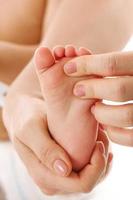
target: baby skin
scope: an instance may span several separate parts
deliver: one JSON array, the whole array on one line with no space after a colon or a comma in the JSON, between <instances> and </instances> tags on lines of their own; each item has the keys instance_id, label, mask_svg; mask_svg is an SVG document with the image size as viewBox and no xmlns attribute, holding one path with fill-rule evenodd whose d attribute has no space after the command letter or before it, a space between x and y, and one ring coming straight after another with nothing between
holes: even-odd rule
<instances>
[{"instance_id":1,"label":"baby skin","mask_svg":"<svg viewBox=\"0 0 133 200\"><path fill-rule=\"evenodd\" d=\"M77 98L73 95L73 89L76 82L79 81L79 78L67 77L64 72L63 68L66 62L76 56L87 55L91 53L88 50L81 48L78 50L71 46L65 48L61 47L56 47L52 52L47 48L41 47L36 51L35 58L35 62L37 74L40 82L42 92L45 100L47 116L48 126L52 138L66 150L71 159L74 172L82 169L86 164L88 164L94 147L97 139L97 130L98 126L96 121L91 112L91 108L95 101L93 100L81 100Z\"/></svg>"}]
</instances>

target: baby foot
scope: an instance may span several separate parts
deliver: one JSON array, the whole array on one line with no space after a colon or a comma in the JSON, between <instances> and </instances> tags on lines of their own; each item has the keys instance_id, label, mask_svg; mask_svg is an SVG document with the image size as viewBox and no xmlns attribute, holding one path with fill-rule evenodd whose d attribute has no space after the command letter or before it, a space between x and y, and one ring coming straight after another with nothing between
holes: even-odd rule
<instances>
[{"instance_id":1,"label":"baby foot","mask_svg":"<svg viewBox=\"0 0 133 200\"><path fill-rule=\"evenodd\" d=\"M74 78L66 76L63 70L65 63L75 56L89 54L89 51L83 48L76 52L75 48L71 46L65 48L61 47L55 48L53 53L47 48L42 47L38 49L35 55L35 60L36 68L40 83L43 95L46 103L46 107L48 124L49 129L52 136L68 153L72 161L73 169L76 171L81 170L85 165L89 163L90 157L96 142L97 136L97 123L90 111L91 107L94 103L94 100L81 100L73 95L73 88L76 82L79 81L79 78Z\"/></svg>"}]
</instances>

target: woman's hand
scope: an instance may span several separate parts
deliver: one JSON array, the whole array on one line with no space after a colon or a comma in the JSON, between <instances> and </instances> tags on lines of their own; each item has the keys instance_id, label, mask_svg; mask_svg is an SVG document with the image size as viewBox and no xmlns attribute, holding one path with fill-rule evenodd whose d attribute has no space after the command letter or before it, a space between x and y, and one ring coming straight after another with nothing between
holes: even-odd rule
<instances>
[{"instance_id":1,"label":"woman's hand","mask_svg":"<svg viewBox=\"0 0 133 200\"><path fill-rule=\"evenodd\" d=\"M112 154L108 154L108 148L109 144L106 135L101 131L100 131L97 143L92 156L90 163L79 173L71 172L72 166L69 158L65 151L58 145L54 141L50 136L48 129L45 110L45 105L43 100L29 97L21 95L17 95L18 97L13 96L14 100L10 100L10 106L8 102L4 111L4 120L7 127L10 133L13 142L16 149L18 153L25 165L29 173L42 192L46 194L51 195L63 193L88 192L90 192L99 181L106 175L110 165L112 158ZM11 119L8 115L7 110L11 112L11 110L16 103L15 111L11 117Z\"/></svg>"},{"instance_id":2,"label":"woman's hand","mask_svg":"<svg viewBox=\"0 0 133 200\"><path fill-rule=\"evenodd\" d=\"M113 53L85 56L73 59L73 60L65 65L64 69L67 75L72 76L80 76L93 75L97 77L87 79L85 76L85 81L78 82L74 89L74 94L79 97L83 99L89 98L93 98L103 100L101 99L112 101L121 102L125 104L121 105L114 106L110 105L106 105L98 101L92 109L93 114L94 114L97 121L104 125L105 130L106 129L109 136L113 141L120 144L129 146L133 146L133 101L132 103L133 97L133 52L126 52L124 53ZM131 129L127 129L128 126Z\"/></svg>"}]
</instances>

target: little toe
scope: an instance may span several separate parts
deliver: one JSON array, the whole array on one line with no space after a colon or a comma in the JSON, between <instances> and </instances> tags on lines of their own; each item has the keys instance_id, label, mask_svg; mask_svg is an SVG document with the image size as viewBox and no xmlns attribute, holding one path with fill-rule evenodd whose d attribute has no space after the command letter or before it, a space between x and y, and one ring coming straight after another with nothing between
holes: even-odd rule
<instances>
[{"instance_id":1,"label":"little toe","mask_svg":"<svg viewBox=\"0 0 133 200\"><path fill-rule=\"evenodd\" d=\"M64 57L65 55L65 48L61 46L58 46L54 48L53 51L54 56L56 60L58 60Z\"/></svg>"},{"instance_id":2,"label":"little toe","mask_svg":"<svg viewBox=\"0 0 133 200\"><path fill-rule=\"evenodd\" d=\"M75 57L76 55L76 51L75 47L71 45L67 45L65 48L65 56L68 57Z\"/></svg>"},{"instance_id":3,"label":"little toe","mask_svg":"<svg viewBox=\"0 0 133 200\"><path fill-rule=\"evenodd\" d=\"M92 54L92 52L86 48L82 47L80 47L76 52L77 56L90 55Z\"/></svg>"},{"instance_id":4,"label":"little toe","mask_svg":"<svg viewBox=\"0 0 133 200\"><path fill-rule=\"evenodd\" d=\"M43 72L45 71L55 63L55 60L52 54L51 50L45 47L40 47L36 50L34 58L35 65L38 71L39 70L43 70Z\"/></svg>"}]
</instances>

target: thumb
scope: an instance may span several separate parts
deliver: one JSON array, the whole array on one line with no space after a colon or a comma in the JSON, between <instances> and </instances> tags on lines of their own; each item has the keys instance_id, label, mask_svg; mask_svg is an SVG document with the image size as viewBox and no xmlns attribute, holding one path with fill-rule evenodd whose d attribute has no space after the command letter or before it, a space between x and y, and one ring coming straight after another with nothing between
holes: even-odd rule
<instances>
[{"instance_id":1,"label":"thumb","mask_svg":"<svg viewBox=\"0 0 133 200\"><path fill-rule=\"evenodd\" d=\"M17 139L27 146L27 147L31 149L32 152L37 156L41 163L47 167L49 169L56 174L60 176L67 176L71 173L72 169L72 165L68 155L67 154L64 149L57 144L51 137L48 131L47 124L43 118L35 116L37 117L34 119L29 120L26 126L20 131L22 132L18 134Z\"/></svg>"}]
</instances>

